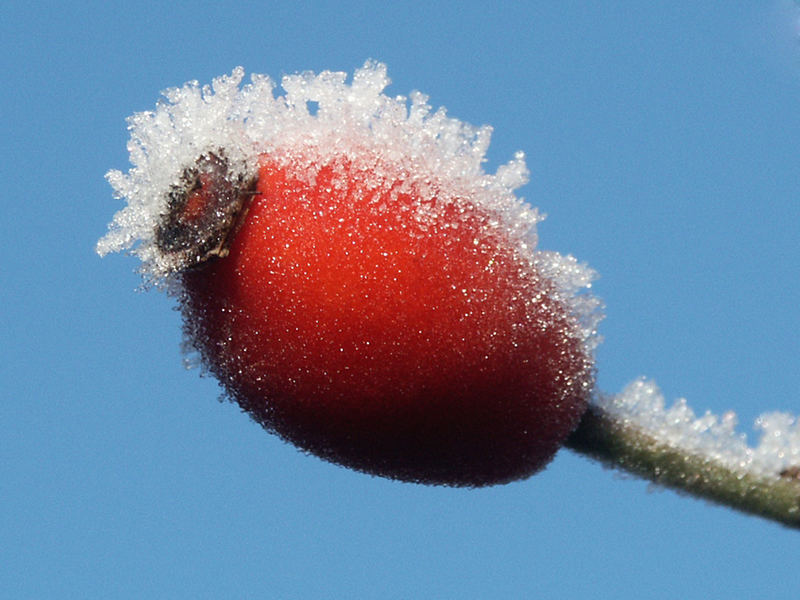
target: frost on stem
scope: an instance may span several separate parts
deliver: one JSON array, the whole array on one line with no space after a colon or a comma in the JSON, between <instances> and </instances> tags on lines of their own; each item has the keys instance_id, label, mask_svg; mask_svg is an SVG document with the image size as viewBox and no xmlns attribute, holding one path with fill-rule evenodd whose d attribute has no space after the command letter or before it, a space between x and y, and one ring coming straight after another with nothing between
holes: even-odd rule
<instances>
[{"instance_id":1,"label":"frost on stem","mask_svg":"<svg viewBox=\"0 0 800 600\"><path fill-rule=\"evenodd\" d=\"M744 434L736 433L737 416L730 411L721 417L709 413L697 418L684 399L680 399L670 408L665 408L663 396L653 382L638 380L626 387L620 395L597 397L569 442L569 446L606 464L669 487L794 527L800 526L800 420L788 414L775 412L760 415L755 426L761 431L761 442L753 448L748 445Z\"/></svg>"}]
</instances>

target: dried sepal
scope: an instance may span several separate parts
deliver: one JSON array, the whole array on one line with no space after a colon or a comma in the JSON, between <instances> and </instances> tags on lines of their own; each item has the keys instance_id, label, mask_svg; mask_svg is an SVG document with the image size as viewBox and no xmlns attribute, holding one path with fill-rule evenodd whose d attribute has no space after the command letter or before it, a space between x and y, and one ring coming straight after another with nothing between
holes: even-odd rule
<instances>
[{"instance_id":1,"label":"dried sepal","mask_svg":"<svg viewBox=\"0 0 800 600\"><path fill-rule=\"evenodd\" d=\"M168 194L166 211L155 228L155 244L159 251L170 258L177 270L194 267L214 257L223 257L227 255L232 238L246 213L250 198L255 194L256 178L232 171L224 150L217 150L200 155L194 165L183 170L179 183L171 187Z\"/></svg>"}]
</instances>

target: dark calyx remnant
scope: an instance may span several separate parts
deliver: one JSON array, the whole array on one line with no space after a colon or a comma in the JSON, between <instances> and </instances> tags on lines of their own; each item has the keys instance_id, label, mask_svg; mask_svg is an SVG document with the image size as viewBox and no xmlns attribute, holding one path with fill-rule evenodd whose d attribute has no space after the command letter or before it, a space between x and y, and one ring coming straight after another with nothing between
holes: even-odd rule
<instances>
[{"instance_id":1,"label":"dark calyx remnant","mask_svg":"<svg viewBox=\"0 0 800 600\"><path fill-rule=\"evenodd\" d=\"M780 477L788 479L800 480L800 466L793 466L783 469L780 473Z\"/></svg>"},{"instance_id":2,"label":"dark calyx remnant","mask_svg":"<svg viewBox=\"0 0 800 600\"><path fill-rule=\"evenodd\" d=\"M246 213L249 201L255 193L257 178L230 171L228 159L222 150L202 154L194 165L185 169L178 184L173 186L168 193L167 210L155 228L155 241L159 250L173 259L178 269L184 269L199 265L213 257L224 257L236 231Z\"/></svg>"}]
</instances>

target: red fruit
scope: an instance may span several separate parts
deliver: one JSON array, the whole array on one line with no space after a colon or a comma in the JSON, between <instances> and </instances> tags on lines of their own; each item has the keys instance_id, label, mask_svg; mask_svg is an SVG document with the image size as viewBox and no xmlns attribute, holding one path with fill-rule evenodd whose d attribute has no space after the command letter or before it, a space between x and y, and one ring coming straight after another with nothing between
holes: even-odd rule
<instances>
[{"instance_id":1,"label":"red fruit","mask_svg":"<svg viewBox=\"0 0 800 600\"><path fill-rule=\"evenodd\" d=\"M304 450L331 461L366 472L403 480L463 486L481 486L527 477L547 464L584 412L591 381L591 359L574 318L555 292L555 284L537 270L531 251L510 235L497 215L449 192L433 178L425 183L436 191L417 194L420 185L405 177L402 165L383 162L379 168L363 167L343 157L326 159L313 177L294 163L262 157L254 194L234 236L222 237L226 250L181 274L186 335L227 391L257 422ZM190 212L196 220L200 201L196 184ZM215 180L200 181L200 191ZM241 198L247 183L233 194Z\"/></svg>"}]
</instances>

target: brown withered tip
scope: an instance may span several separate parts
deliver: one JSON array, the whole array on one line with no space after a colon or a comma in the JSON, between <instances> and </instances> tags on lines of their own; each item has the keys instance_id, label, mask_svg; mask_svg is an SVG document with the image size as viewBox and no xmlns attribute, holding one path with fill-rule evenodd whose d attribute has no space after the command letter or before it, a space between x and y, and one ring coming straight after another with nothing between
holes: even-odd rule
<instances>
[{"instance_id":1,"label":"brown withered tip","mask_svg":"<svg viewBox=\"0 0 800 600\"><path fill-rule=\"evenodd\" d=\"M231 171L229 161L222 149L201 155L194 164L183 171L179 184L173 186L168 193L167 209L155 229L155 243L160 252L170 257L181 270L199 265L214 257L223 257L227 255L232 238L246 214L250 199L255 193L257 178Z\"/></svg>"}]
</instances>

